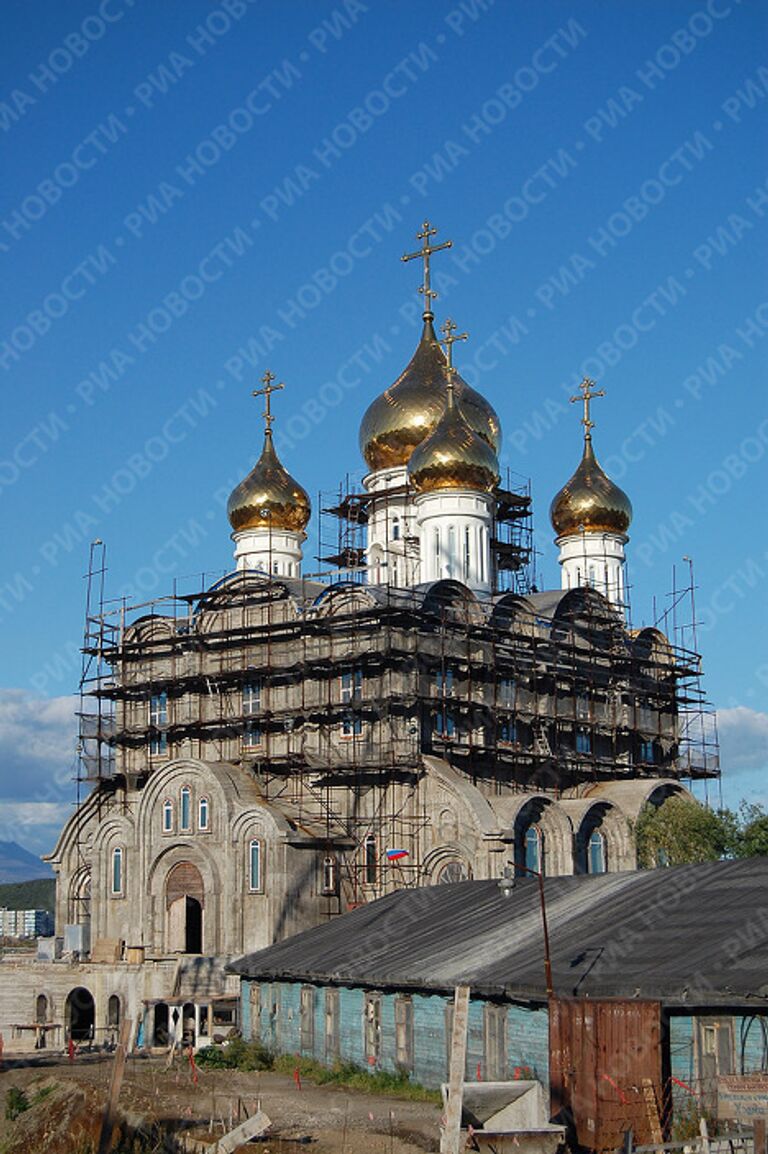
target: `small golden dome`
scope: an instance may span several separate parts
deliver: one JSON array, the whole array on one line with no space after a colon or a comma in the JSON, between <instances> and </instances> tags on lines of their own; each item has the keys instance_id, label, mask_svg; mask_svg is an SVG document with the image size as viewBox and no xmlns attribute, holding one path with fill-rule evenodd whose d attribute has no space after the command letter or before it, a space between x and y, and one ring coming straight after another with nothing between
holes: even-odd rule
<instances>
[{"instance_id":1,"label":"small golden dome","mask_svg":"<svg viewBox=\"0 0 768 1154\"><path fill-rule=\"evenodd\" d=\"M432 433L445 410L448 380L448 363L434 332L431 314L427 314L421 339L412 359L396 382L371 403L362 420L360 430L360 449L370 470L375 471L407 464L414 450ZM456 396L470 427L497 453L501 442L501 431L499 419L490 403L456 374Z\"/></svg>"},{"instance_id":2,"label":"small golden dome","mask_svg":"<svg viewBox=\"0 0 768 1154\"><path fill-rule=\"evenodd\" d=\"M308 523L311 515L311 505L307 492L289 474L278 458L274 448L271 430L267 429L260 458L249 474L233 491L228 500L227 513L234 532L263 528L277 530L303 531Z\"/></svg>"},{"instance_id":3,"label":"small golden dome","mask_svg":"<svg viewBox=\"0 0 768 1154\"><path fill-rule=\"evenodd\" d=\"M597 461L592 446L591 435L586 435L582 460L574 474L553 500L550 509L551 522L558 537L582 532L603 532L625 534L632 520L632 505L624 491L609 479Z\"/></svg>"},{"instance_id":4,"label":"small golden dome","mask_svg":"<svg viewBox=\"0 0 768 1154\"><path fill-rule=\"evenodd\" d=\"M447 407L431 434L416 447L409 460L409 477L415 489L421 493L442 490L466 489L483 492L492 492L498 485L500 478L497 456L493 448L470 425L462 410L462 404L453 398L453 390L449 387Z\"/></svg>"}]
</instances>

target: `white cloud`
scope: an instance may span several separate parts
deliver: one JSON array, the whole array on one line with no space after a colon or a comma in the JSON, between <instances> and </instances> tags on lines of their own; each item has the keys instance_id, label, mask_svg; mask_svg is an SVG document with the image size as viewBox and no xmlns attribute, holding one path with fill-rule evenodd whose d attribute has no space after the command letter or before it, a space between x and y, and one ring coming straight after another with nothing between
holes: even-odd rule
<instances>
[{"instance_id":1,"label":"white cloud","mask_svg":"<svg viewBox=\"0 0 768 1154\"><path fill-rule=\"evenodd\" d=\"M721 763L726 770L768 768L768 713L756 711L743 706L718 711L717 715L721 749Z\"/></svg>"},{"instance_id":2,"label":"white cloud","mask_svg":"<svg viewBox=\"0 0 768 1154\"><path fill-rule=\"evenodd\" d=\"M77 698L70 696L47 699L35 696L22 689L0 689L0 797L44 804L70 799L74 793L72 779L76 770L75 756L77 727L75 715Z\"/></svg>"}]
</instances>

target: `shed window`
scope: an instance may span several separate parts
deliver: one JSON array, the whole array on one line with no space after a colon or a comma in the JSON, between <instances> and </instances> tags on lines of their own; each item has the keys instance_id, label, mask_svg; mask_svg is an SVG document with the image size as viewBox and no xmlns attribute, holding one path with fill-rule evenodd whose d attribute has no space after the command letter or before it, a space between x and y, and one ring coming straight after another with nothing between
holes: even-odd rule
<instances>
[{"instance_id":1,"label":"shed window","mask_svg":"<svg viewBox=\"0 0 768 1154\"><path fill-rule=\"evenodd\" d=\"M502 1081L507 1079L507 1055L506 1036L507 1014L506 1007L486 1003L484 1008L485 1078L489 1081Z\"/></svg>"},{"instance_id":2,"label":"shed window","mask_svg":"<svg viewBox=\"0 0 768 1154\"><path fill-rule=\"evenodd\" d=\"M395 998L396 1065L401 1068L408 1071L412 1070L414 1059L414 1036L413 1005L412 998L405 996L400 996Z\"/></svg>"},{"instance_id":3,"label":"shed window","mask_svg":"<svg viewBox=\"0 0 768 1154\"><path fill-rule=\"evenodd\" d=\"M380 1056L381 1028L381 995L368 993L365 998L364 1013L364 1047L366 1060L372 1065L377 1064Z\"/></svg>"},{"instance_id":4,"label":"shed window","mask_svg":"<svg viewBox=\"0 0 768 1154\"><path fill-rule=\"evenodd\" d=\"M311 986L302 986L300 994L300 1045L302 1053L311 1055L314 1050L315 997L315 989Z\"/></svg>"}]
</instances>

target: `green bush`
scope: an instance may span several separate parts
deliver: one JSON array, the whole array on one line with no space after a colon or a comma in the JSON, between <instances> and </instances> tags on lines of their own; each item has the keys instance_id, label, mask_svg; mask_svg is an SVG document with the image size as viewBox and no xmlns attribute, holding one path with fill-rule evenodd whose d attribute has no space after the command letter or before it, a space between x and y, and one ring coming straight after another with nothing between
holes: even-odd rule
<instances>
[{"instance_id":1,"label":"green bush","mask_svg":"<svg viewBox=\"0 0 768 1154\"><path fill-rule=\"evenodd\" d=\"M411 1081L409 1073L403 1069L393 1072L366 1069L349 1062L338 1061L330 1068L313 1059L294 1055L281 1055L275 1059L274 1070L291 1075L298 1069L300 1077L319 1085L331 1084L366 1092L397 1096L415 1100L441 1102L441 1097L438 1091L431 1090Z\"/></svg>"},{"instance_id":2,"label":"green bush","mask_svg":"<svg viewBox=\"0 0 768 1154\"><path fill-rule=\"evenodd\" d=\"M247 1042L241 1038L236 1038L223 1046L211 1045L200 1050L196 1056L196 1064L202 1068L217 1069L235 1069L247 1072L273 1069L273 1054L259 1042Z\"/></svg>"},{"instance_id":3,"label":"green bush","mask_svg":"<svg viewBox=\"0 0 768 1154\"><path fill-rule=\"evenodd\" d=\"M15 1086L11 1086L6 1093L5 1118L8 1120L13 1121L30 1108L30 1103L24 1091Z\"/></svg>"}]
</instances>

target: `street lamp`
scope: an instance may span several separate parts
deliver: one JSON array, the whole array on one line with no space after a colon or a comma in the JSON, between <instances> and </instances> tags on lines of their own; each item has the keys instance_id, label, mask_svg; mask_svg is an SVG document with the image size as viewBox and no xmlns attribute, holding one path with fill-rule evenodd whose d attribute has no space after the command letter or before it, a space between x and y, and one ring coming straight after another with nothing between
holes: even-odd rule
<instances>
[{"instance_id":1,"label":"street lamp","mask_svg":"<svg viewBox=\"0 0 768 1154\"><path fill-rule=\"evenodd\" d=\"M516 871L524 872L538 879L538 883L544 943L545 975L547 998L553 998L554 994L547 918L544 889L544 878L543 873L533 870L522 863L514 867L505 865L498 883L499 889L504 897L509 897L515 888L516 878Z\"/></svg>"}]
</instances>

